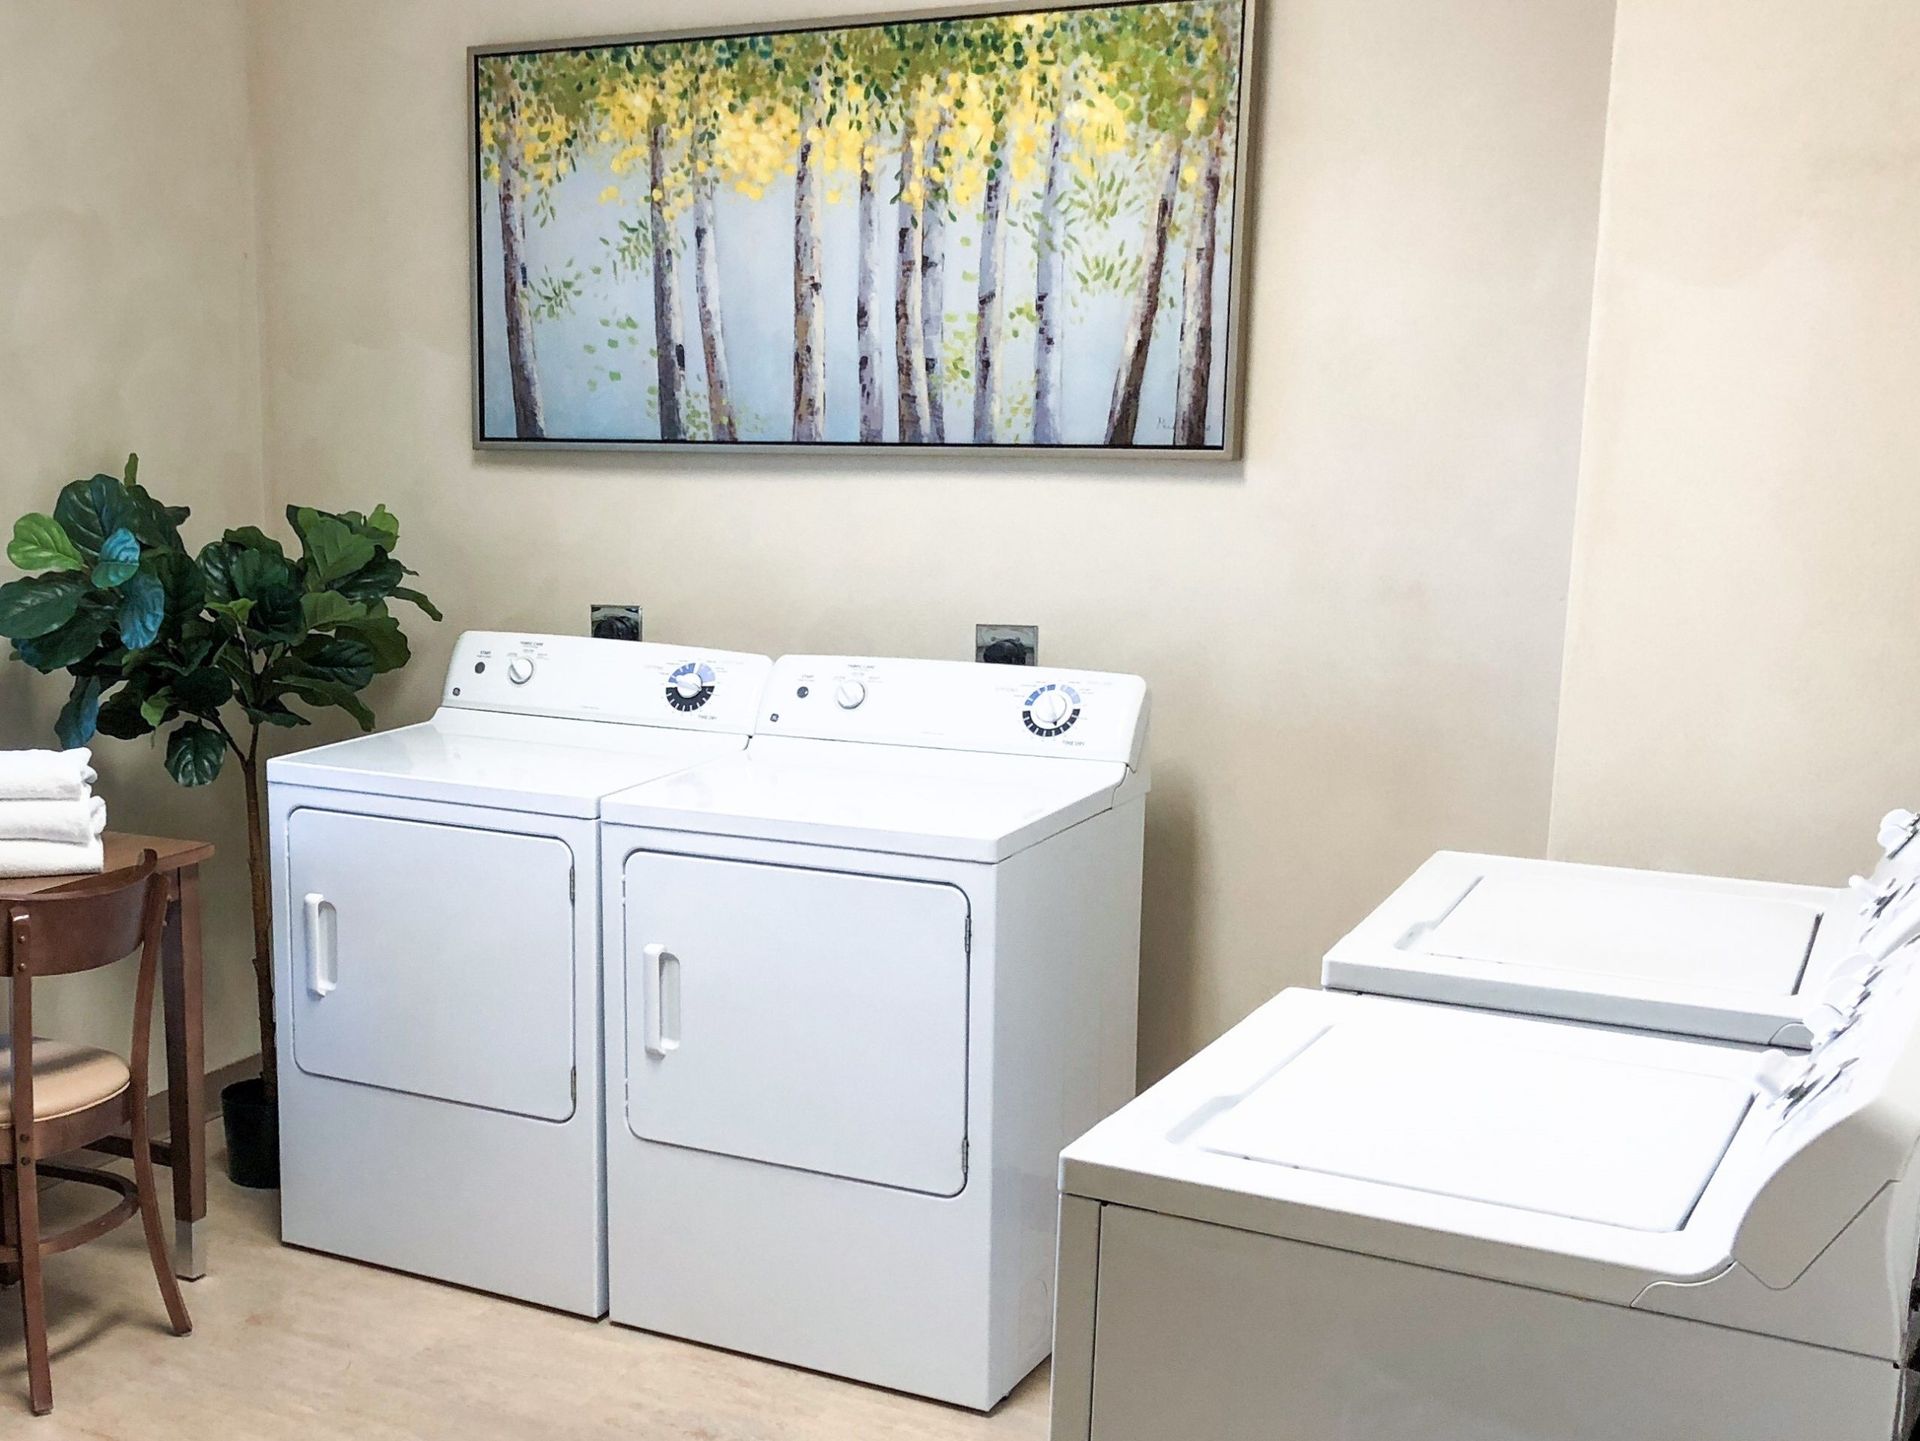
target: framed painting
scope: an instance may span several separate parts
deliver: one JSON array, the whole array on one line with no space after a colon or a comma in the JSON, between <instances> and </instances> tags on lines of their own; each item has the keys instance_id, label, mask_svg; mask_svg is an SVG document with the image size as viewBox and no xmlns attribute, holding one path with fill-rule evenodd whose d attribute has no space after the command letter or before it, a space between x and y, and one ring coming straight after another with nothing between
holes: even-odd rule
<instances>
[{"instance_id":1,"label":"framed painting","mask_svg":"<svg viewBox=\"0 0 1920 1441\"><path fill-rule=\"evenodd\" d=\"M686 450L754 446L1116 453L1232 457L1238 451L1243 218L1254 0L1160 0L1083 7L914 14L780 29L628 37L471 50L475 445Z\"/></svg>"}]
</instances>

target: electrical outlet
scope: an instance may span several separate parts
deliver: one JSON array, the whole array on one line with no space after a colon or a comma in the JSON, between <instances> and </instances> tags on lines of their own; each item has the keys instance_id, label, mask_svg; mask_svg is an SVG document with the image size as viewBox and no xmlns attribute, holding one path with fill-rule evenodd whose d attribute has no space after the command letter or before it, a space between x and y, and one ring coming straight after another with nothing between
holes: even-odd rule
<instances>
[{"instance_id":1,"label":"electrical outlet","mask_svg":"<svg viewBox=\"0 0 1920 1441\"><path fill-rule=\"evenodd\" d=\"M592 604L590 608L590 635L594 638L637 642L642 639L643 613L640 605L614 604Z\"/></svg>"},{"instance_id":2,"label":"electrical outlet","mask_svg":"<svg viewBox=\"0 0 1920 1441\"><path fill-rule=\"evenodd\" d=\"M1034 666L1038 664L1038 625L975 624L976 661L987 663Z\"/></svg>"}]
</instances>

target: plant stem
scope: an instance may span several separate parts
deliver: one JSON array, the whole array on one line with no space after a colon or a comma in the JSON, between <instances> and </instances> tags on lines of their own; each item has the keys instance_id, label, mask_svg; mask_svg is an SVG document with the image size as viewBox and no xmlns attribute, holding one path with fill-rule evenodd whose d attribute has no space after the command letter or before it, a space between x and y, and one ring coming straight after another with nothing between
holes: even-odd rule
<instances>
[{"instance_id":1,"label":"plant stem","mask_svg":"<svg viewBox=\"0 0 1920 1441\"><path fill-rule=\"evenodd\" d=\"M277 1053L273 989L271 899L259 756L259 726L254 726L244 753L236 746L245 787L254 953L252 961L255 974L261 1044L262 1077L269 1105L277 1102Z\"/></svg>"}]
</instances>

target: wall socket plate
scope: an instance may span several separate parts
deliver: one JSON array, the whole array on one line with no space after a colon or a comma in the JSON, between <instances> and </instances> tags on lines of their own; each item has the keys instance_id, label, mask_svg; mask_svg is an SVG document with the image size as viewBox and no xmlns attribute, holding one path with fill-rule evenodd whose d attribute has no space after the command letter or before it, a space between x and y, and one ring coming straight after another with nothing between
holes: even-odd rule
<instances>
[{"instance_id":1,"label":"wall socket plate","mask_svg":"<svg viewBox=\"0 0 1920 1441\"><path fill-rule=\"evenodd\" d=\"M983 663L1032 665L1038 665L1038 625L975 624L975 644L976 660Z\"/></svg>"},{"instance_id":2,"label":"wall socket plate","mask_svg":"<svg viewBox=\"0 0 1920 1441\"><path fill-rule=\"evenodd\" d=\"M636 604L591 604L589 635L594 638L639 642L643 637L643 608Z\"/></svg>"}]
</instances>

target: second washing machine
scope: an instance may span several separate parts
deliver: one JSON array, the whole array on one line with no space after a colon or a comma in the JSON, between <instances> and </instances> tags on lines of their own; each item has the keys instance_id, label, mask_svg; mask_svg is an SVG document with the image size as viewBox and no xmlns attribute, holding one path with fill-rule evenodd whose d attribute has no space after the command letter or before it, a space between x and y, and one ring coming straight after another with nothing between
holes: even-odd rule
<instances>
[{"instance_id":1,"label":"second washing machine","mask_svg":"<svg viewBox=\"0 0 1920 1441\"><path fill-rule=\"evenodd\" d=\"M777 662L747 751L608 799L603 812L610 1314L617 1321L982 1409L991 1407L1048 1353L1056 1157L1065 1142L1133 1095L1147 693L1139 677L928 661L789 656Z\"/></svg>"}]
</instances>

